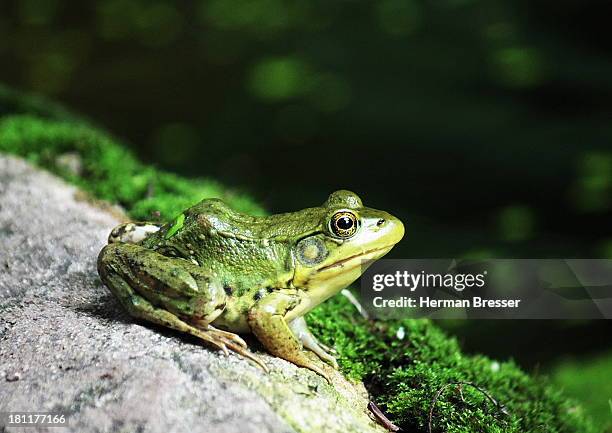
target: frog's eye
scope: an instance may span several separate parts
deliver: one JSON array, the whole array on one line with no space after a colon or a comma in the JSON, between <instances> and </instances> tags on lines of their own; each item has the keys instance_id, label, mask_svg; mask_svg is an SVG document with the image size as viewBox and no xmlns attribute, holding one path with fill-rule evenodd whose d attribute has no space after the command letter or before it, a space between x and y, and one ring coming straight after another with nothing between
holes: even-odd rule
<instances>
[{"instance_id":1,"label":"frog's eye","mask_svg":"<svg viewBox=\"0 0 612 433\"><path fill-rule=\"evenodd\" d=\"M333 234L340 238L348 238L354 235L358 227L358 223L356 215L354 213L347 211L340 211L333 215L330 221L330 229Z\"/></svg>"}]
</instances>

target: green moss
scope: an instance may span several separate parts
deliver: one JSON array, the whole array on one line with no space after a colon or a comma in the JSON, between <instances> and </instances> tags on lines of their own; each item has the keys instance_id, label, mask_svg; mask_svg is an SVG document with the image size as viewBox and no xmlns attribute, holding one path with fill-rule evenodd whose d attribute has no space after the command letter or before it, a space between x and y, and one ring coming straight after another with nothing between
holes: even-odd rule
<instances>
[{"instance_id":1,"label":"green moss","mask_svg":"<svg viewBox=\"0 0 612 433\"><path fill-rule=\"evenodd\" d=\"M161 218L168 219L199 200L209 197L221 197L238 210L261 215L262 209L247 197L228 190L212 180L188 179L143 165L122 145L112 137L87 125L68 120L58 120L26 115L0 116L0 151L16 154L63 177L98 198L122 205L134 219L150 219L158 211ZM60 164L61 155L76 154L81 168L76 172Z\"/></svg>"},{"instance_id":2,"label":"green moss","mask_svg":"<svg viewBox=\"0 0 612 433\"><path fill-rule=\"evenodd\" d=\"M455 339L449 337L429 321L408 320L382 323L364 321L343 297L338 296L322 305L308 316L309 323L324 340L338 348L342 370L352 378L364 380L378 404L407 431L427 431L429 412L436 394L440 391L432 418L434 432L592 432L593 428L583 415L580 407L568 400L540 379L529 377L512 363L497 363L481 356L467 356L462 353ZM253 214L262 214L262 209L247 197L228 190L213 180L187 179L142 164L116 139L59 107L48 104L35 98L23 97L0 86L0 151L19 155L58 174L96 197L123 205L134 219L149 219L153 212L159 212L162 219L168 220L190 205L206 197L221 197L236 209ZM470 386L449 386L454 382L469 382L481 388L506 407L507 415L480 391ZM62 157L70 155L78 161L77 167L61 163ZM402 340L397 335L401 327L405 335Z\"/></svg>"},{"instance_id":3,"label":"green moss","mask_svg":"<svg viewBox=\"0 0 612 433\"><path fill-rule=\"evenodd\" d=\"M324 341L335 345L340 354L339 363L348 376L364 381L374 396L375 402L397 423L407 431L427 431L430 411L437 391L441 393L436 402L432 418L433 431L454 433L465 432L592 432L597 431L585 417L580 406L563 396L543 379L530 377L511 362L500 363L483 356L468 356L462 353L456 339L450 337L428 320L404 320L384 322L369 322L357 315L354 308L344 297L336 297L322 305L308 316L309 324ZM494 405L482 391L486 393L498 403ZM450 385L458 382L467 383L462 385Z\"/></svg>"}]
</instances>

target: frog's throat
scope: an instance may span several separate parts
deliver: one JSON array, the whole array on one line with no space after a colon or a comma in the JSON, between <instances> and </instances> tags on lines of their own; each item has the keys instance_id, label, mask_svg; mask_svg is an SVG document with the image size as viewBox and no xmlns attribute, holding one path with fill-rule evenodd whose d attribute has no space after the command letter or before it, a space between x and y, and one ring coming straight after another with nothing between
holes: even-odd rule
<instances>
[{"instance_id":1,"label":"frog's throat","mask_svg":"<svg viewBox=\"0 0 612 433\"><path fill-rule=\"evenodd\" d=\"M392 249L395 244L391 244L386 246L375 248L353 255L334 263L321 268L313 273L309 278L300 284L299 288L304 294L299 305L287 314L287 320L292 320L307 313L320 304L338 293L356 280L373 261L383 256Z\"/></svg>"}]
</instances>

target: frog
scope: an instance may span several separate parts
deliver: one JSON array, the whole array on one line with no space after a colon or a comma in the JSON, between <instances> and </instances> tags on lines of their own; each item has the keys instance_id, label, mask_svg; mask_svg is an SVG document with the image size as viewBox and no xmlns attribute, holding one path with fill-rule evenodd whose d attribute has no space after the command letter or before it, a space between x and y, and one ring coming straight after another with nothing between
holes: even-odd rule
<instances>
[{"instance_id":1,"label":"frog","mask_svg":"<svg viewBox=\"0 0 612 433\"><path fill-rule=\"evenodd\" d=\"M400 220L387 212L364 206L359 196L351 191L340 190L332 193L321 206L266 216L254 216L238 212L218 198L204 199L165 224L128 222L115 227L98 256L97 267L101 279L128 314L135 318L191 335L227 354L232 352L249 359L268 372L268 366L249 347L241 335L252 334L270 354L317 373L331 383L330 372L338 368L335 349L320 342L309 329L304 316L316 307L341 291L357 280L369 265L389 252L404 236L404 226Z\"/></svg>"}]
</instances>

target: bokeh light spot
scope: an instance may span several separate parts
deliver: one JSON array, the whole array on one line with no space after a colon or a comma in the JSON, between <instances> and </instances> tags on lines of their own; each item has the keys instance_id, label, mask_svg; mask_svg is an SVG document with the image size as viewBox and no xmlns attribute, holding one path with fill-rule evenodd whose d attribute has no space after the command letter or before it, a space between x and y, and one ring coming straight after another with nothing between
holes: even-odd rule
<instances>
[{"instance_id":1,"label":"bokeh light spot","mask_svg":"<svg viewBox=\"0 0 612 433\"><path fill-rule=\"evenodd\" d=\"M595 151L585 154L580 160L578 164L578 175L571 191L571 198L574 205L578 210L585 212L598 212L607 210L612 208L612 154L608 153Z\"/></svg>"},{"instance_id":2,"label":"bokeh light spot","mask_svg":"<svg viewBox=\"0 0 612 433\"><path fill-rule=\"evenodd\" d=\"M201 3L200 19L205 23L210 24L219 29L228 30L238 30L245 31L251 34L262 36L273 36L292 27L293 23L301 18L304 11L303 2L276 0L213 0Z\"/></svg>"},{"instance_id":3,"label":"bokeh light spot","mask_svg":"<svg viewBox=\"0 0 612 433\"><path fill-rule=\"evenodd\" d=\"M463 259L474 260L482 260L494 258L498 255L495 250L486 248L476 248L465 251L458 256Z\"/></svg>"},{"instance_id":4,"label":"bokeh light spot","mask_svg":"<svg viewBox=\"0 0 612 433\"><path fill-rule=\"evenodd\" d=\"M22 40L23 46L20 48L27 66L27 71L25 78L31 88L46 94L58 94L65 90L70 84L76 69L87 57L91 48L91 41L86 33L76 30L68 30L63 32L57 32L53 34L47 34L43 41L37 36Z\"/></svg>"},{"instance_id":5,"label":"bokeh light spot","mask_svg":"<svg viewBox=\"0 0 612 433\"><path fill-rule=\"evenodd\" d=\"M505 85L512 87L529 87L537 85L542 81L544 72L543 61L539 52L533 48L527 47L514 47L496 50L492 57L493 74L495 79Z\"/></svg>"},{"instance_id":6,"label":"bokeh light spot","mask_svg":"<svg viewBox=\"0 0 612 433\"><path fill-rule=\"evenodd\" d=\"M498 215L498 232L501 239L508 242L521 242L529 239L534 235L536 223L534 212L529 207L521 205L513 205L501 209Z\"/></svg>"},{"instance_id":7,"label":"bokeh light spot","mask_svg":"<svg viewBox=\"0 0 612 433\"><path fill-rule=\"evenodd\" d=\"M307 65L300 59L296 57L282 57L280 58L267 58L260 61L252 68L248 81L248 87L253 95L263 100L272 101L280 101L296 97L302 95L311 86L310 71Z\"/></svg>"}]
</instances>

